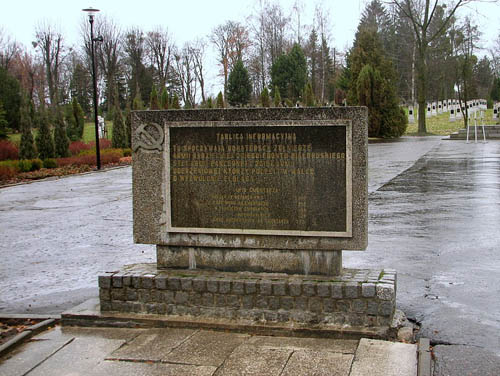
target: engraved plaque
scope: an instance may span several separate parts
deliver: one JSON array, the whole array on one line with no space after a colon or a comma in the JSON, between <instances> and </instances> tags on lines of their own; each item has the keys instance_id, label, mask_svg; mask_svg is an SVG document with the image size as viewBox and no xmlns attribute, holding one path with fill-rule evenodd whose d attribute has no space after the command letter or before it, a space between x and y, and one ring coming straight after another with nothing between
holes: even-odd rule
<instances>
[{"instance_id":1,"label":"engraved plaque","mask_svg":"<svg viewBox=\"0 0 500 376\"><path fill-rule=\"evenodd\" d=\"M234 125L214 124L208 125L166 126L167 232L202 233L352 237L352 144L351 122L347 121L317 122L313 124L291 125Z\"/></svg>"}]
</instances>

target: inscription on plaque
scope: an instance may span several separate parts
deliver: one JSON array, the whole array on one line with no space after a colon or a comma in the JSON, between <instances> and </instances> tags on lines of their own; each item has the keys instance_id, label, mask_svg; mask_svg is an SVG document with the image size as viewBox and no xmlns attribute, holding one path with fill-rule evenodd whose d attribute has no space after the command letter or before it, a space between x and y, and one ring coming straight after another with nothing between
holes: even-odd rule
<instances>
[{"instance_id":1,"label":"inscription on plaque","mask_svg":"<svg viewBox=\"0 0 500 376\"><path fill-rule=\"evenodd\" d=\"M350 123L340 124L293 126L167 126L167 232L256 234L347 237L352 236L351 169L351 133Z\"/></svg>"}]
</instances>

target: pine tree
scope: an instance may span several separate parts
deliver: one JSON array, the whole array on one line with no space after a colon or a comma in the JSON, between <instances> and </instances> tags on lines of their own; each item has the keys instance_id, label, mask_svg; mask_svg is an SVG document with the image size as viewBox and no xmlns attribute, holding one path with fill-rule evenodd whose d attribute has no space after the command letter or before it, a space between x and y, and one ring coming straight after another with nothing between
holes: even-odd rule
<instances>
[{"instance_id":1,"label":"pine tree","mask_svg":"<svg viewBox=\"0 0 500 376\"><path fill-rule=\"evenodd\" d=\"M222 92L220 91L217 96L216 103L216 108L224 108L224 100Z\"/></svg>"},{"instance_id":2,"label":"pine tree","mask_svg":"<svg viewBox=\"0 0 500 376\"><path fill-rule=\"evenodd\" d=\"M133 100L132 106L133 110L144 110L144 106L143 102L141 98L140 90L138 90L137 89L136 94Z\"/></svg>"},{"instance_id":3,"label":"pine tree","mask_svg":"<svg viewBox=\"0 0 500 376\"><path fill-rule=\"evenodd\" d=\"M368 29L360 29L356 35L356 39L348 57L349 74L350 78L348 96L349 104L366 105L369 110L369 137L399 137L406 131L407 123L406 116L399 107L399 101L396 94L395 73L391 63L385 56L383 48L376 31Z\"/></svg>"},{"instance_id":4,"label":"pine tree","mask_svg":"<svg viewBox=\"0 0 500 376\"><path fill-rule=\"evenodd\" d=\"M210 95L207 99L206 104L206 108L208 109L212 109L213 107L213 100L211 96Z\"/></svg>"},{"instance_id":5,"label":"pine tree","mask_svg":"<svg viewBox=\"0 0 500 376\"><path fill-rule=\"evenodd\" d=\"M113 126L112 143L112 148L127 148L127 138L125 126L122 113L120 108L116 103L114 110Z\"/></svg>"},{"instance_id":6,"label":"pine tree","mask_svg":"<svg viewBox=\"0 0 500 376\"><path fill-rule=\"evenodd\" d=\"M271 104L270 99L269 92L266 86L264 88L261 93L260 100L261 98L261 106L265 108L270 107Z\"/></svg>"},{"instance_id":7,"label":"pine tree","mask_svg":"<svg viewBox=\"0 0 500 376\"><path fill-rule=\"evenodd\" d=\"M68 104L64 106L64 117L67 125L66 129L68 138L72 141L76 141L78 138L77 134L78 132L76 120L73 115L72 104Z\"/></svg>"},{"instance_id":8,"label":"pine tree","mask_svg":"<svg viewBox=\"0 0 500 376\"><path fill-rule=\"evenodd\" d=\"M177 94L174 94L173 101L172 99L172 104L171 108L174 109L180 109L180 107L179 98Z\"/></svg>"},{"instance_id":9,"label":"pine tree","mask_svg":"<svg viewBox=\"0 0 500 376\"><path fill-rule=\"evenodd\" d=\"M3 140L8 138L7 134L7 130L8 122L6 118L6 111L4 110L2 102L0 100L0 140Z\"/></svg>"},{"instance_id":10,"label":"pine tree","mask_svg":"<svg viewBox=\"0 0 500 376\"><path fill-rule=\"evenodd\" d=\"M39 120L38 129L38 133L36 139L36 144L39 156L40 159L44 160L50 158L54 158L55 154L55 148L50 125L50 121L45 109L43 107L39 109L39 114L38 118Z\"/></svg>"},{"instance_id":11,"label":"pine tree","mask_svg":"<svg viewBox=\"0 0 500 376\"><path fill-rule=\"evenodd\" d=\"M32 123L31 118L28 107L24 99L20 111L20 127L22 132L20 145L19 152L19 159L32 159L36 158L36 153L32 131Z\"/></svg>"},{"instance_id":12,"label":"pine tree","mask_svg":"<svg viewBox=\"0 0 500 376\"><path fill-rule=\"evenodd\" d=\"M229 103L233 106L244 106L249 103L252 90L252 87L248 71L244 66L241 59L236 62L229 75L227 89L227 98Z\"/></svg>"},{"instance_id":13,"label":"pine tree","mask_svg":"<svg viewBox=\"0 0 500 376\"><path fill-rule=\"evenodd\" d=\"M72 101L72 112L74 120L76 124L76 133L77 139L81 139L83 138L84 130L84 112L76 97L74 97Z\"/></svg>"},{"instance_id":14,"label":"pine tree","mask_svg":"<svg viewBox=\"0 0 500 376\"><path fill-rule=\"evenodd\" d=\"M130 105L127 102L127 105L124 116L125 120L125 125L126 141L127 147L131 148L131 123L132 117Z\"/></svg>"},{"instance_id":15,"label":"pine tree","mask_svg":"<svg viewBox=\"0 0 500 376\"><path fill-rule=\"evenodd\" d=\"M69 139L67 135L66 126L61 109L56 109L55 120L54 140L55 148L55 155L58 157L69 157Z\"/></svg>"},{"instance_id":16,"label":"pine tree","mask_svg":"<svg viewBox=\"0 0 500 376\"><path fill-rule=\"evenodd\" d=\"M307 107L311 107L315 106L315 100L313 91L311 83L309 83L305 86L304 90L303 99Z\"/></svg>"},{"instance_id":17,"label":"pine tree","mask_svg":"<svg viewBox=\"0 0 500 376\"><path fill-rule=\"evenodd\" d=\"M280 91L278 86L275 86L274 89L274 96L273 100L275 108L276 107L281 107L281 98Z\"/></svg>"},{"instance_id":18,"label":"pine tree","mask_svg":"<svg viewBox=\"0 0 500 376\"><path fill-rule=\"evenodd\" d=\"M161 94L160 103L161 109L168 109L169 107L169 96L166 87L163 87Z\"/></svg>"},{"instance_id":19,"label":"pine tree","mask_svg":"<svg viewBox=\"0 0 500 376\"><path fill-rule=\"evenodd\" d=\"M160 108L157 90L155 85L153 85L152 88L150 96L150 110L159 110Z\"/></svg>"}]
</instances>

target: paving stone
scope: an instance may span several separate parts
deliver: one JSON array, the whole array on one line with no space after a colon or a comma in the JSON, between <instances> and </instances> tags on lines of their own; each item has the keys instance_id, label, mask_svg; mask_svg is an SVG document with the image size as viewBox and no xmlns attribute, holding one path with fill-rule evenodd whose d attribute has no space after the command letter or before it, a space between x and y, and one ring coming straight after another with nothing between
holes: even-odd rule
<instances>
[{"instance_id":1,"label":"paving stone","mask_svg":"<svg viewBox=\"0 0 500 376\"><path fill-rule=\"evenodd\" d=\"M396 376L417 375L417 353L416 345L411 344L407 344L369 339L361 339L352 367L350 376Z\"/></svg>"},{"instance_id":2,"label":"paving stone","mask_svg":"<svg viewBox=\"0 0 500 376\"><path fill-rule=\"evenodd\" d=\"M256 346L279 348L284 348L296 351L297 350L306 350L325 351L346 354L354 354L357 348L359 341L357 340L344 340L321 338L308 338L286 337L255 336L248 340L248 344Z\"/></svg>"},{"instance_id":3,"label":"paving stone","mask_svg":"<svg viewBox=\"0 0 500 376\"><path fill-rule=\"evenodd\" d=\"M243 334L228 333L207 331L199 331L166 356L164 359L165 361L196 365L220 366L233 350L249 338L249 335Z\"/></svg>"},{"instance_id":4,"label":"paving stone","mask_svg":"<svg viewBox=\"0 0 500 376\"><path fill-rule=\"evenodd\" d=\"M107 359L114 360L157 361L164 359L167 354L171 352L173 348L179 345L196 331L192 329L183 329L170 328L166 329L151 329L139 335L131 341L110 354Z\"/></svg>"},{"instance_id":5,"label":"paving stone","mask_svg":"<svg viewBox=\"0 0 500 376\"><path fill-rule=\"evenodd\" d=\"M349 376L351 364L354 356L351 354L345 354L322 351L301 350L299 351L295 351L291 356L284 370L280 375L285 376L300 376L304 375L325 376Z\"/></svg>"},{"instance_id":6,"label":"paving stone","mask_svg":"<svg viewBox=\"0 0 500 376\"><path fill-rule=\"evenodd\" d=\"M87 374L92 374L88 371L96 367L110 353L125 343L125 339L111 339L94 335L88 336L78 334L74 332L74 339L48 358L29 373L30 376L78 375L82 374L82 369Z\"/></svg>"},{"instance_id":7,"label":"paving stone","mask_svg":"<svg viewBox=\"0 0 500 376\"><path fill-rule=\"evenodd\" d=\"M282 349L266 348L255 346L242 345L235 350L229 357L219 371L217 376L226 376L243 375L247 376L276 375L280 374L287 362L292 350L286 349Z\"/></svg>"},{"instance_id":8,"label":"paving stone","mask_svg":"<svg viewBox=\"0 0 500 376\"><path fill-rule=\"evenodd\" d=\"M179 364L172 364L156 363L152 364L146 363L120 362L116 361L104 361L92 370L91 376L137 376L141 375L154 376L209 376L213 375L217 368L212 366L199 366Z\"/></svg>"}]
</instances>

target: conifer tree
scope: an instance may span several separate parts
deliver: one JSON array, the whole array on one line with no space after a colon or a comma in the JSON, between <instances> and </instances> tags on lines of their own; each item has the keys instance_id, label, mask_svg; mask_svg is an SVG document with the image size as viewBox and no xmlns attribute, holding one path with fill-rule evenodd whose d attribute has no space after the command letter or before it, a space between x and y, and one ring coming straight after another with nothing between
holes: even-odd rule
<instances>
[{"instance_id":1,"label":"conifer tree","mask_svg":"<svg viewBox=\"0 0 500 376\"><path fill-rule=\"evenodd\" d=\"M49 118L45 109L42 106L39 110L39 114L38 119L39 119L38 128L38 133L36 139L36 144L39 156L40 159L44 160L55 156L55 148L50 125Z\"/></svg>"},{"instance_id":2,"label":"conifer tree","mask_svg":"<svg viewBox=\"0 0 500 376\"><path fill-rule=\"evenodd\" d=\"M127 104L124 116L125 126L126 139L126 143L127 147L131 148L131 121L132 117L130 105L127 102Z\"/></svg>"},{"instance_id":3,"label":"conifer tree","mask_svg":"<svg viewBox=\"0 0 500 376\"><path fill-rule=\"evenodd\" d=\"M243 106L249 103L252 90L252 87L249 75L247 70L244 66L241 59L236 62L229 75L227 89L227 98L230 105L235 106Z\"/></svg>"},{"instance_id":4,"label":"conifer tree","mask_svg":"<svg viewBox=\"0 0 500 376\"><path fill-rule=\"evenodd\" d=\"M261 93L260 100L261 98L261 106L265 108L266 107L270 107L271 104L270 99L269 92L266 86L264 88Z\"/></svg>"},{"instance_id":5,"label":"conifer tree","mask_svg":"<svg viewBox=\"0 0 500 376\"><path fill-rule=\"evenodd\" d=\"M56 157L69 157L69 139L67 135L66 126L61 109L57 107L55 117L54 141L55 149L55 153Z\"/></svg>"},{"instance_id":6,"label":"conifer tree","mask_svg":"<svg viewBox=\"0 0 500 376\"><path fill-rule=\"evenodd\" d=\"M161 109L168 109L169 107L169 96L166 87L163 87L161 93L160 103Z\"/></svg>"},{"instance_id":7,"label":"conifer tree","mask_svg":"<svg viewBox=\"0 0 500 376\"><path fill-rule=\"evenodd\" d=\"M211 96L210 95L207 99L206 104L206 108L208 109L212 109L213 107L213 100Z\"/></svg>"},{"instance_id":8,"label":"conifer tree","mask_svg":"<svg viewBox=\"0 0 500 376\"><path fill-rule=\"evenodd\" d=\"M306 106L309 107L315 106L315 101L314 94L311 83L309 83L305 86L304 90L303 99L305 103Z\"/></svg>"},{"instance_id":9,"label":"conifer tree","mask_svg":"<svg viewBox=\"0 0 500 376\"><path fill-rule=\"evenodd\" d=\"M150 110L159 110L160 108L157 90L155 85L153 85L152 88L150 95Z\"/></svg>"},{"instance_id":10,"label":"conifer tree","mask_svg":"<svg viewBox=\"0 0 500 376\"><path fill-rule=\"evenodd\" d=\"M133 110L144 110L144 106L139 89L138 91L137 89L136 94L133 100L132 106Z\"/></svg>"},{"instance_id":11,"label":"conifer tree","mask_svg":"<svg viewBox=\"0 0 500 376\"><path fill-rule=\"evenodd\" d=\"M81 139L83 138L84 128L84 114L83 110L76 97L74 97L72 101L72 112L74 120L76 124L76 133L77 139Z\"/></svg>"},{"instance_id":12,"label":"conifer tree","mask_svg":"<svg viewBox=\"0 0 500 376\"><path fill-rule=\"evenodd\" d=\"M281 98L280 91L278 86L275 86L274 89L274 96L273 100L275 108L276 107L280 107L281 105Z\"/></svg>"},{"instance_id":13,"label":"conifer tree","mask_svg":"<svg viewBox=\"0 0 500 376\"><path fill-rule=\"evenodd\" d=\"M24 99L20 109L20 127L22 132L20 145L19 152L19 159L32 159L36 158L36 153L32 131L32 121L26 101Z\"/></svg>"},{"instance_id":14,"label":"conifer tree","mask_svg":"<svg viewBox=\"0 0 500 376\"><path fill-rule=\"evenodd\" d=\"M377 32L369 29L362 29L357 32L355 42L348 56L349 78L350 78L348 96L349 103L355 105L366 105L369 110L369 128L368 133L370 137L399 137L406 131L407 119L403 111L399 106L399 101L396 94L395 73L391 63L384 55L384 51Z\"/></svg>"},{"instance_id":15,"label":"conifer tree","mask_svg":"<svg viewBox=\"0 0 500 376\"><path fill-rule=\"evenodd\" d=\"M64 117L66 121L67 127L66 126L67 134L68 138L72 141L76 141L78 138L78 125L77 125L75 117L73 115L72 104L68 104L64 106Z\"/></svg>"},{"instance_id":16,"label":"conifer tree","mask_svg":"<svg viewBox=\"0 0 500 376\"><path fill-rule=\"evenodd\" d=\"M127 138L123 116L118 104L115 104L113 121L112 148L127 148Z\"/></svg>"},{"instance_id":17,"label":"conifer tree","mask_svg":"<svg viewBox=\"0 0 500 376\"><path fill-rule=\"evenodd\" d=\"M224 100L222 92L220 91L217 96L216 104L216 108L224 108Z\"/></svg>"},{"instance_id":18,"label":"conifer tree","mask_svg":"<svg viewBox=\"0 0 500 376\"><path fill-rule=\"evenodd\" d=\"M177 94L174 94L174 96L172 102L172 109L180 109L179 96L178 98Z\"/></svg>"},{"instance_id":19,"label":"conifer tree","mask_svg":"<svg viewBox=\"0 0 500 376\"><path fill-rule=\"evenodd\" d=\"M6 111L4 110L2 102L0 100L0 140L8 139L7 138L7 132L8 122L6 118Z\"/></svg>"}]
</instances>

